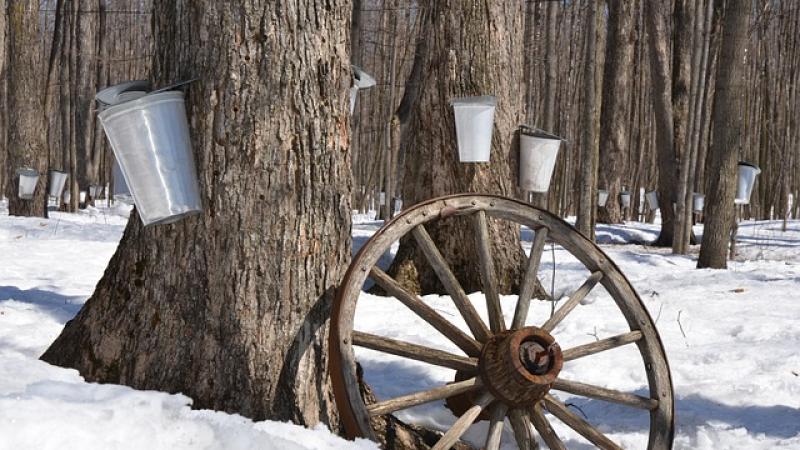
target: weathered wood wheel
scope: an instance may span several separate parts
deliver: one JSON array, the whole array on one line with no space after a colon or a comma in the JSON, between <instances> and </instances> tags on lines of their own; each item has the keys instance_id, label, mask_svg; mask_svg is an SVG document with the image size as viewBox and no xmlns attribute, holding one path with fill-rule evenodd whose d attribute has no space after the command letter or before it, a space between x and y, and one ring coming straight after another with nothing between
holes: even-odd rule
<instances>
[{"instance_id":1,"label":"weathered wood wheel","mask_svg":"<svg viewBox=\"0 0 800 450\"><path fill-rule=\"evenodd\" d=\"M370 238L352 262L339 290L333 311L330 347L335 398L347 433L352 437L360 436L376 439L369 417L391 413L425 403L444 400L459 417L432 448L449 449L479 417L490 420L485 445L486 450L499 449L504 420L508 418L518 448L536 448L538 435L551 450L566 448L545 415L545 410L599 448L612 449L621 447L549 392L558 391L649 412L649 430L648 449L668 449L672 446L674 421L673 393L669 369L662 344L652 320L634 289L616 265L595 245L558 217L513 199L486 195L455 195L435 199L419 204L393 219ZM456 370L457 375L453 382L436 388L366 404L360 390L353 345ZM360 294L367 276L462 350L463 355L354 330L354 319ZM375 264L393 243L410 232L436 272L471 333L460 329L415 295L406 291ZM424 224L452 216L469 216L473 220L489 325L485 324L464 292L426 230ZM488 218L507 220L529 227L535 234L522 285L511 324L505 324L499 296L494 286L494 265L490 252ZM559 377L562 366L572 361L634 343L641 357L649 389L648 397ZM537 327L526 324L535 281L546 241L554 242L575 257L591 274L551 316L539 318ZM610 294L630 331L562 350L552 332L598 283Z\"/></svg>"}]
</instances>

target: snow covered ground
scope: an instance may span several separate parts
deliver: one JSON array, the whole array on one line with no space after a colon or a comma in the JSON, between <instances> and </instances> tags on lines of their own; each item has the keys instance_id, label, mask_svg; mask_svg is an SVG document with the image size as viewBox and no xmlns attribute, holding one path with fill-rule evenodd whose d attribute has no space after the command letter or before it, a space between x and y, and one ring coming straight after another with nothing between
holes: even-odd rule
<instances>
[{"instance_id":1,"label":"snow covered ground","mask_svg":"<svg viewBox=\"0 0 800 450\"><path fill-rule=\"evenodd\" d=\"M371 442L346 442L323 429L308 430L289 424L265 421L255 423L243 417L205 410L192 410L189 397L85 382L75 371L51 366L37 359L91 293L117 245L127 219L127 209L95 209L79 214L53 214L50 219L9 218L0 204L0 449L261 449L376 448ZM800 221L791 221L784 233L779 222L748 222L740 225L740 257L725 271L695 269L696 255L672 256L669 251L629 243L653 240L659 227L638 223L598 228L598 240L632 282L657 323L671 366L676 398L676 449L800 448L800 290ZM368 380L382 399L451 382L453 372L364 350L358 353ZM355 328L391 337L453 349L451 344L393 300L365 294L359 305ZM642 359L630 345L564 366L570 378L632 392L646 390ZM579 307L554 331L563 348L627 331L618 310L602 288L594 288L587 305ZM647 437L647 415L627 408L558 393L563 399L614 440L629 448L641 448ZM555 258L555 292L559 297L583 282L588 272L560 248L547 248L540 273L544 285L550 290ZM401 417L434 427L446 428L455 418L439 404L428 404L407 411ZM381 225L369 216L358 216L352 232L356 249ZM570 448L592 448L586 441L551 417L554 427ZM458 324L458 315L446 297L426 296L427 302ZM549 314L550 304L535 302L529 323L538 323ZM468 436L480 443L486 422L471 428ZM513 313L515 297L504 297L503 304L507 317ZM484 299L473 295L478 310L485 315ZM509 429L503 442L511 442Z\"/></svg>"}]
</instances>

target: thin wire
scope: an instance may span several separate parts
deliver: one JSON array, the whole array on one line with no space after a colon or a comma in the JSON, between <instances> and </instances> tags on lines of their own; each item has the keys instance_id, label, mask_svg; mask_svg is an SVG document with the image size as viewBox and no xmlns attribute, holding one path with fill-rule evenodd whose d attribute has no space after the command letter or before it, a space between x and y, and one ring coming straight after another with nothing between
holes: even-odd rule
<instances>
[{"instance_id":1,"label":"thin wire","mask_svg":"<svg viewBox=\"0 0 800 450\"><path fill-rule=\"evenodd\" d=\"M151 11L123 10L63 10L64 13L91 14L117 14L140 15L152 15ZM27 10L26 12L54 13L59 11L56 9L40 9L36 10Z\"/></svg>"}]
</instances>

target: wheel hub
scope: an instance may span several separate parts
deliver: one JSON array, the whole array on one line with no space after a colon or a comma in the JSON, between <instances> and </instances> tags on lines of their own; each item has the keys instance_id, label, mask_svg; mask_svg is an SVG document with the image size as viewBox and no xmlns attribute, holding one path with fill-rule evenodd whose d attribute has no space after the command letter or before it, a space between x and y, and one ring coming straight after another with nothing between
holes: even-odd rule
<instances>
[{"instance_id":1,"label":"wheel hub","mask_svg":"<svg viewBox=\"0 0 800 450\"><path fill-rule=\"evenodd\" d=\"M494 335L484 345L479 362L479 369L483 383L495 397L512 407L528 406L544 397L555 380L563 365L563 358L560 347L548 332L536 327L526 327L518 330L501 332Z\"/></svg>"}]
</instances>

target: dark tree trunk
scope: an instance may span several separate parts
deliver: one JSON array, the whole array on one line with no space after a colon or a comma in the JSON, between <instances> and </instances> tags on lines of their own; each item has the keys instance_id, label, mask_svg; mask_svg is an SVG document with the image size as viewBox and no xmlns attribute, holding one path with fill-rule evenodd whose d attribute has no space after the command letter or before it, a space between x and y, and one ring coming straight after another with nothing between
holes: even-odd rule
<instances>
[{"instance_id":1,"label":"dark tree trunk","mask_svg":"<svg viewBox=\"0 0 800 450\"><path fill-rule=\"evenodd\" d=\"M597 0L589 0L587 17L588 27L586 38L584 78L584 101L581 124L582 130L581 140L580 181L580 192L579 203L576 221L576 228L587 238L594 240L596 219L595 212L597 201L597 167L599 155L595 144L596 140L595 126L596 108L596 91L595 87L596 71L596 46Z\"/></svg>"},{"instance_id":2,"label":"dark tree trunk","mask_svg":"<svg viewBox=\"0 0 800 450\"><path fill-rule=\"evenodd\" d=\"M403 195L405 204L412 205L432 197L461 192L495 193L514 197L516 193L517 163L515 129L524 117L523 97L517 90L522 85L524 4L484 1L443 0L431 3L431 26L427 28L428 53L424 62L425 72L420 84L419 96L410 113L407 138ZM491 164L462 164L458 162L453 113L449 103L452 98L473 95L497 95ZM472 228L467 221L456 218L442 221L428 230L466 291L471 292L481 289L477 257L473 244ZM519 283L525 257L520 245L518 227L492 221L491 230L499 290L506 293L515 291ZM412 240L403 240L390 272L406 287L420 293L444 292L438 278Z\"/></svg>"},{"instance_id":3,"label":"dark tree trunk","mask_svg":"<svg viewBox=\"0 0 800 450\"><path fill-rule=\"evenodd\" d=\"M598 222L607 223L621 223L624 218L621 204L618 200L623 184L623 175L627 173L626 161L629 150L631 133L628 108L633 77L633 59L635 38L634 33L634 3L627 0L608 0L609 24L602 98L600 144L599 186L609 191L609 198L606 206L598 211ZM630 178L626 184L631 187Z\"/></svg>"},{"instance_id":4,"label":"dark tree trunk","mask_svg":"<svg viewBox=\"0 0 800 450\"><path fill-rule=\"evenodd\" d=\"M669 34L667 28L666 13L663 5L657 2L645 1L645 15L647 23L647 27L653 91L656 139L655 143L658 167L658 201L660 208L662 222L659 236L653 245L668 247L672 245L675 215L672 205L675 198L677 167L674 150L674 145L671 82L669 59Z\"/></svg>"},{"instance_id":5,"label":"dark tree trunk","mask_svg":"<svg viewBox=\"0 0 800 450\"><path fill-rule=\"evenodd\" d=\"M6 189L5 194L9 202L8 207L10 215L47 217L47 195L46 190L48 174L48 151L45 132L46 124L44 109L44 86L39 54L39 2L35 0L8 0L6 5L8 41L7 49L8 55L7 86L8 90L6 110L14 112L8 116L7 158L5 164ZM32 200L23 200L18 198L19 178L16 171L21 168L30 168L38 171L39 177L35 192Z\"/></svg>"},{"instance_id":6,"label":"dark tree trunk","mask_svg":"<svg viewBox=\"0 0 800 450\"><path fill-rule=\"evenodd\" d=\"M705 228L698 263L698 268L727 268L727 252L732 228L734 224L734 200L737 180L736 171L737 160L742 137L743 123L741 111L744 85L744 58L747 47L748 22L750 2L746 0L730 0L726 5L723 22L722 37L716 80L713 117L712 116L713 139L710 150L710 164L707 171L709 190L706 200Z\"/></svg>"},{"instance_id":7,"label":"dark tree trunk","mask_svg":"<svg viewBox=\"0 0 800 450\"><path fill-rule=\"evenodd\" d=\"M95 293L42 357L47 362L78 369L85 379L183 393L193 398L195 407L235 412L258 419L290 420L307 425L323 422L337 428L327 376L327 321L333 292L350 259L350 172L347 92L350 84L348 50L349 0L310 0L299 10L295 4L268 1L220 2L213 0L155 1L153 14L156 40L155 85L198 76L187 97L187 107L205 212L175 224L144 228L135 213Z\"/></svg>"},{"instance_id":8,"label":"dark tree trunk","mask_svg":"<svg viewBox=\"0 0 800 450\"><path fill-rule=\"evenodd\" d=\"M7 105L6 101L7 59L6 24L6 8L0 8L0 194L5 193L5 184L7 180L6 168L7 144L6 140L7 132Z\"/></svg>"}]
</instances>

